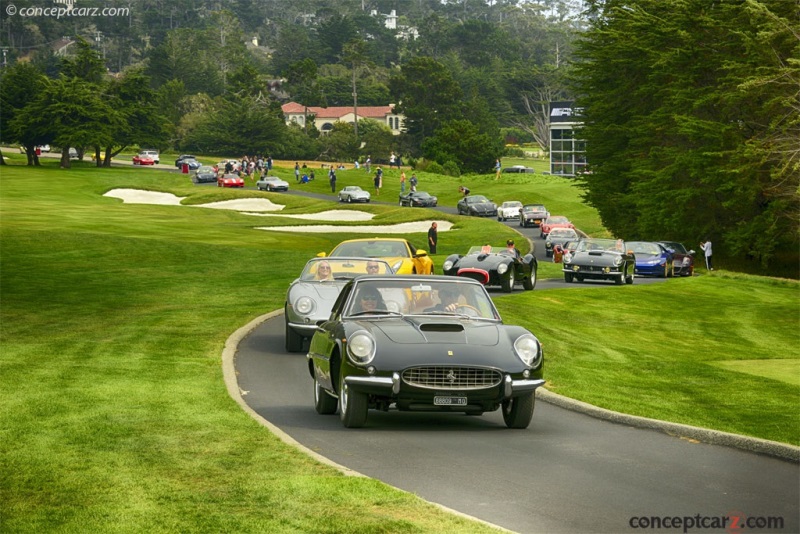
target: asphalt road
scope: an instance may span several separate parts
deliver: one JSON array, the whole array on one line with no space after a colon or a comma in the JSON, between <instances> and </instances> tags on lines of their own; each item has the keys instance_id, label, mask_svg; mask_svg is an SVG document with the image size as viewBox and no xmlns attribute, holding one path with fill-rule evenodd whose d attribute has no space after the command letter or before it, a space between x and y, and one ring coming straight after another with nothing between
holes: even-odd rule
<instances>
[{"instance_id":1,"label":"asphalt road","mask_svg":"<svg viewBox=\"0 0 800 534\"><path fill-rule=\"evenodd\" d=\"M734 532L800 532L798 513L800 468L797 464L721 446L710 445L604 421L538 401L533 421L528 430L508 430L498 412L476 417L454 414L383 412L371 411L364 429L344 429L337 416L323 416L315 413L311 380L304 355L284 352L282 314L261 324L239 343L235 364L239 387L247 404L260 415L306 447L339 464L439 504L517 532L525 533L620 532L642 530L630 526L634 518L673 517L712 518L732 515L783 520L783 528L730 530ZM702 529L709 532L722 532L726 529Z\"/></svg>"}]
</instances>

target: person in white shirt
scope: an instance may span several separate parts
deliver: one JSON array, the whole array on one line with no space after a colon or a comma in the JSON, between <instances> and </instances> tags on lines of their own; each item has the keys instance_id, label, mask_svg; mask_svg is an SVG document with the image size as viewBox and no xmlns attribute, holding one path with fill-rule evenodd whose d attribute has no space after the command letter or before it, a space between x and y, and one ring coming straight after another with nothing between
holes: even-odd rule
<instances>
[{"instance_id":1,"label":"person in white shirt","mask_svg":"<svg viewBox=\"0 0 800 534\"><path fill-rule=\"evenodd\" d=\"M704 251L706 266L709 271L713 271L712 258L712 242L708 239L704 242L700 242L700 248Z\"/></svg>"}]
</instances>

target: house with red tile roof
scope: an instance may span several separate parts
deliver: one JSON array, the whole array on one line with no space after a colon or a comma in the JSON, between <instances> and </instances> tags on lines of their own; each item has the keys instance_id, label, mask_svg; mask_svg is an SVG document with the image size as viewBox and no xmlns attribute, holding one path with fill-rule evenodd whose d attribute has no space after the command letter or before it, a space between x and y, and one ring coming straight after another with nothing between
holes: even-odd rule
<instances>
[{"instance_id":1,"label":"house with red tile roof","mask_svg":"<svg viewBox=\"0 0 800 534\"><path fill-rule=\"evenodd\" d=\"M355 123L355 111L352 106L330 107L304 106L295 102L290 102L282 105L283 114L287 124L295 123L304 127L306 118L313 123L321 133L326 133L331 130L335 122ZM358 120L368 119L383 123L396 135L401 134L404 115L395 113L393 104L385 106L361 106L357 108Z\"/></svg>"}]
</instances>

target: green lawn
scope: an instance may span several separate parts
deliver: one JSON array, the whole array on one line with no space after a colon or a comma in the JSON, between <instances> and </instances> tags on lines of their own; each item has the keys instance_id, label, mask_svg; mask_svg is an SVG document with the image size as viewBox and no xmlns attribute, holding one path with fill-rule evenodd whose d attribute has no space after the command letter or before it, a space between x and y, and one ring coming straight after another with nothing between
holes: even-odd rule
<instances>
[{"instance_id":1,"label":"green lawn","mask_svg":"<svg viewBox=\"0 0 800 534\"><path fill-rule=\"evenodd\" d=\"M186 204L256 196L286 204L287 214L330 210L330 203L293 196L192 186L184 175L144 168L97 169L84 162L65 172L53 162L38 170L19 165L0 168L0 426L0 532L81 531L90 532L175 531L254 532L487 532L488 527L446 514L414 497L369 479L347 477L291 449L249 418L225 392L219 358L228 335L257 316L282 307L286 288L309 257L357 234L301 235L253 230L253 226L296 224L296 220L179 206L134 205L101 196L112 188L125 187L164 191L187 197ZM718 367L731 361L798 360L798 283L722 272L659 284L518 293L496 299L506 321L524 324L542 338L546 352L546 377L552 390L611 409L798 444L798 385ZM456 222L453 232L441 233L437 267L448 253L462 251L475 242L503 242L514 230L494 222L372 204L353 208L377 214L371 225L434 218ZM498 200L542 201L571 216L580 196L569 180L533 174L528 183L474 176L469 185ZM459 180L423 174L421 187L455 204ZM592 210L581 206L582 226L601 228ZM368 179L341 173L339 186ZM544 276L561 276L553 265L542 266ZM408 236L413 242L424 243L423 233Z\"/></svg>"}]
</instances>

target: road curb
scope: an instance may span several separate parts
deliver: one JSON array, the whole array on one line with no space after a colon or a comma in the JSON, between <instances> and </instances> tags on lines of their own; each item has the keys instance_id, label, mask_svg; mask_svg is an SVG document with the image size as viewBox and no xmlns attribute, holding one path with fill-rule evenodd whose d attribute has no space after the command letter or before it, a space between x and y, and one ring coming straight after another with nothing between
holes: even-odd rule
<instances>
[{"instance_id":1,"label":"road curb","mask_svg":"<svg viewBox=\"0 0 800 534\"><path fill-rule=\"evenodd\" d=\"M638 428L656 430L675 437L694 440L708 444L725 446L772 457L800 464L800 447L773 441L703 428L653 419L616 412L602 408L557 394L544 388L538 388L537 393L537 398L554 405L573 411L585 414L595 418Z\"/></svg>"}]
</instances>

